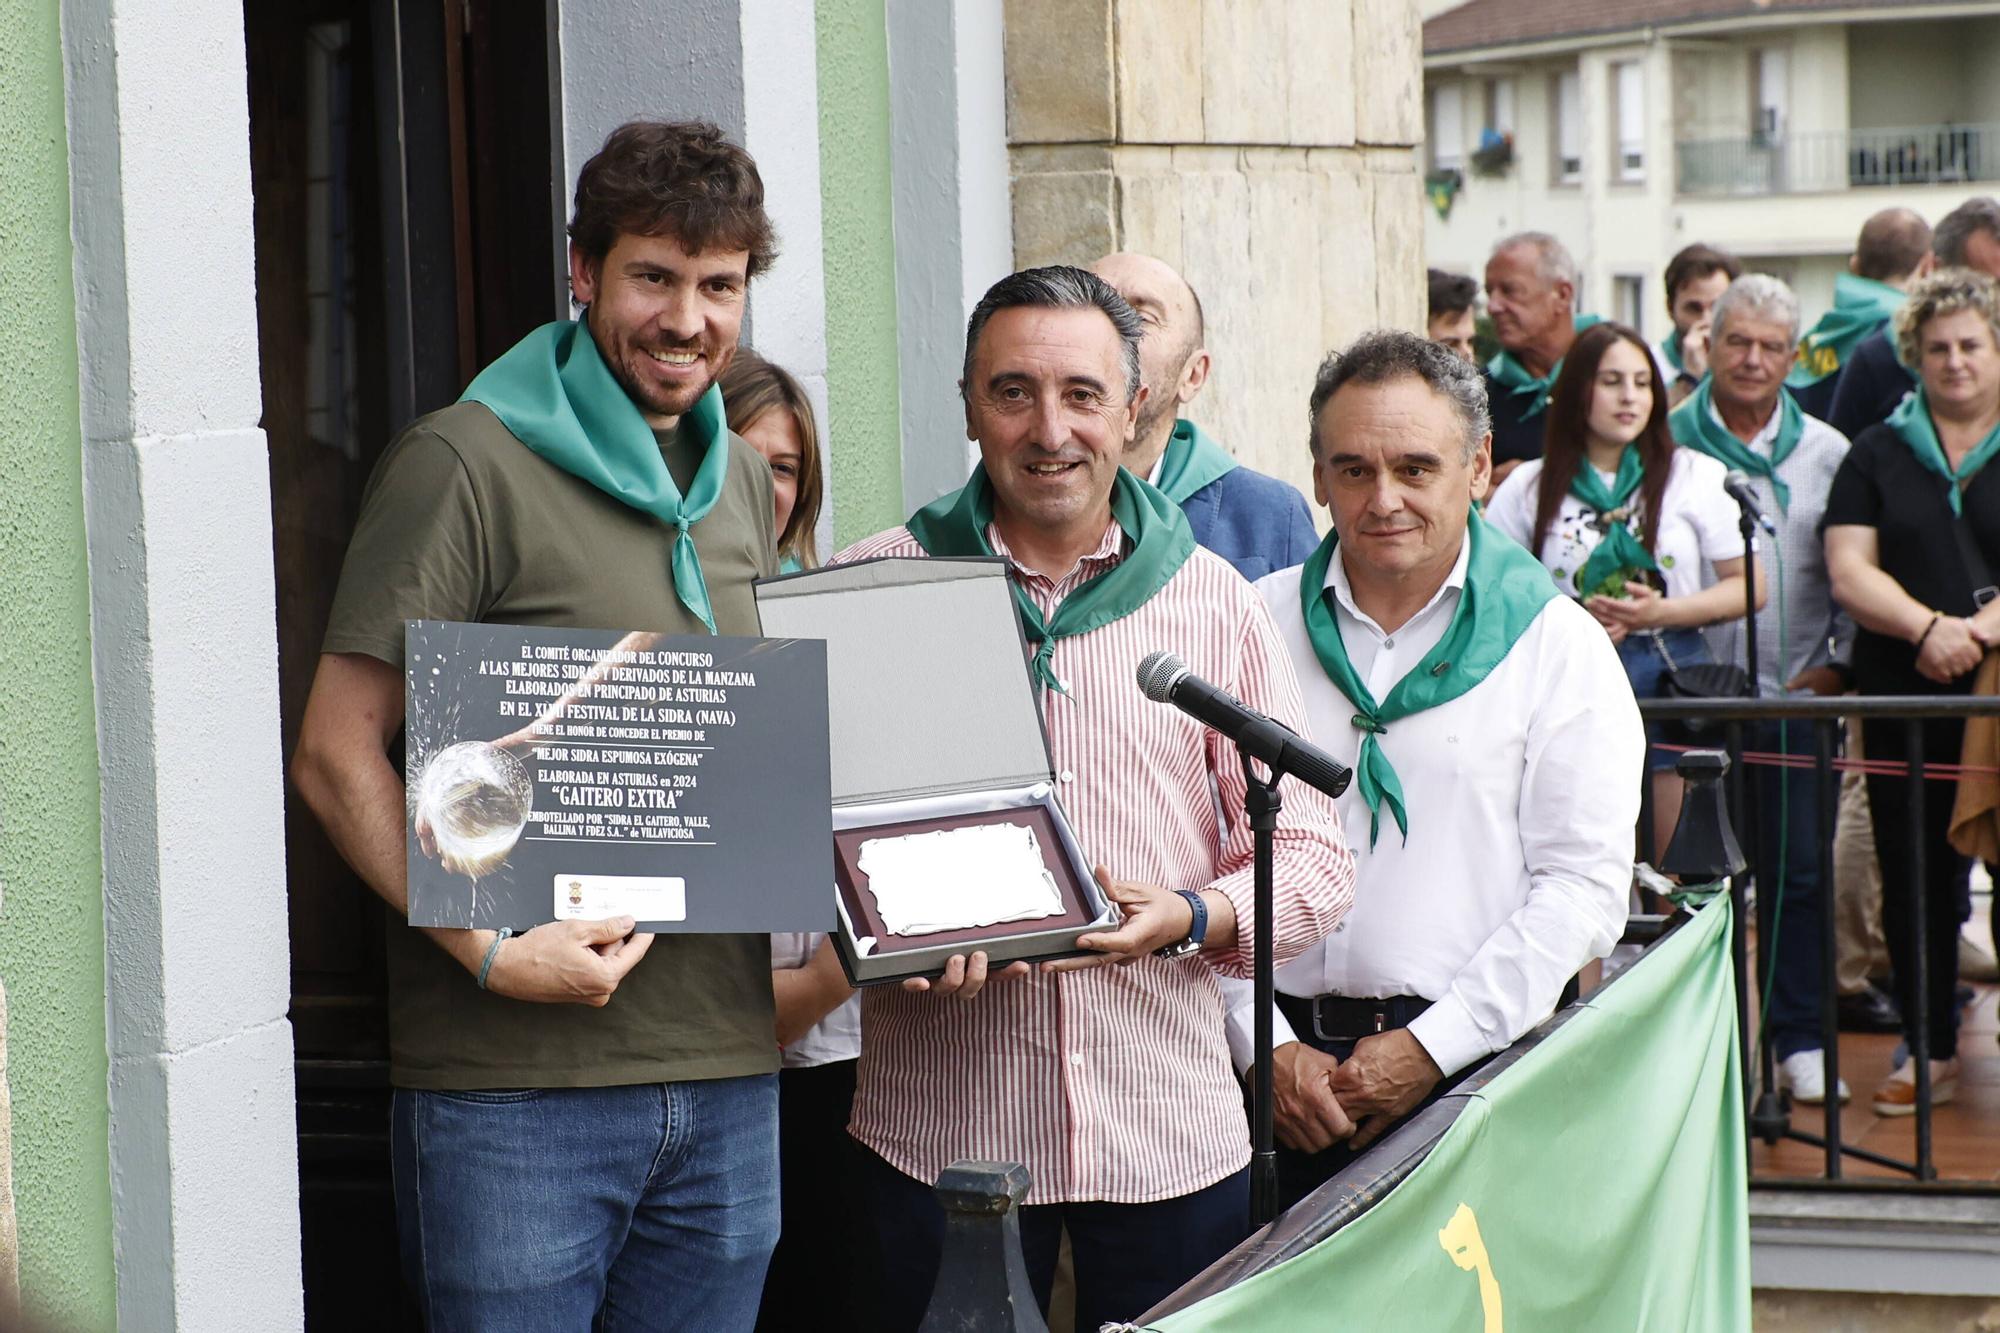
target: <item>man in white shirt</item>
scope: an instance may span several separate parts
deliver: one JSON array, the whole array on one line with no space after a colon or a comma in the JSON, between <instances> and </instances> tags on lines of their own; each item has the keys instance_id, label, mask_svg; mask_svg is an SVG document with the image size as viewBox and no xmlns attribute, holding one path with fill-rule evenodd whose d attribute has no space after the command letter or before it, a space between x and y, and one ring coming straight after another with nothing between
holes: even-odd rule
<instances>
[{"instance_id":1,"label":"man in white shirt","mask_svg":"<svg viewBox=\"0 0 2000 1333\"><path fill-rule=\"evenodd\" d=\"M1335 530L1307 562L1257 583L1296 662L1314 739L1357 772L1339 808L1358 866L1354 907L1335 933L1277 972L1279 1018L1274 1055L1281 1197L1294 1203L1392 1124L1485 1057L1508 1046L1549 1013L1578 969L1612 949L1626 916L1645 741L1632 692L1607 635L1575 601L1557 594L1542 565L1471 512L1471 499L1491 471L1490 430L1481 374L1439 346L1408 333L1374 332L1323 363L1310 401L1316 498L1328 508ZM1239 1068L1249 1065L1254 1009L1247 984L1232 987L1228 1034Z\"/></svg>"},{"instance_id":2,"label":"man in white shirt","mask_svg":"<svg viewBox=\"0 0 2000 1333\"><path fill-rule=\"evenodd\" d=\"M1720 296L1712 316L1710 375L1668 418L1678 445L1710 455L1745 477L1777 533L1776 544L1764 543L1757 565L1772 591L1756 625L1760 696L1781 697L1788 693L1837 694L1849 689L1853 625L1834 602L1819 530L1830 490L1850 443L1838 431L1807 412L1786 385L1799 335L1799 302L1785 282L1753 272L1738 279ZM1782 886L1767 1021L1782 1084L1800 1103L1819 1104L1826 1097L1819 1016L1825 979L1820 927L1826 899L1818 868L1821 828L1819 783L1813 769L1764 765L1744 770L1758 777L1754 859L1761 882ZM1815 754L1815 735L1808 724L1764 722L1750 728L1747 749L1806 757ZM1734 619L1704 630L1715 660L1747 666L1743 623Z\"/></svg>"}]
</instances>

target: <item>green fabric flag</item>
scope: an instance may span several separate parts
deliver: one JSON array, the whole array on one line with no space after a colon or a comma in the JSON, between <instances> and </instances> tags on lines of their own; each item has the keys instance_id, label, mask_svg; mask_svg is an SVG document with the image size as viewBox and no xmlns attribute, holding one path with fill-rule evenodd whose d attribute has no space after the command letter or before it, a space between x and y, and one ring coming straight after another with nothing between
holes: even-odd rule
<instances>
[{"instance_id":1,"label":"green fabric flag","mask_svg":"<svg viewBox=\"0 0 2000 1333\"><path fill-rule=\"evenodd\" d=\"M1682 348L1682 335L1677 327L1662 343L1661 350L1670 368L1677 374L1685 373Z\"/></svg>"},{"instance_id":2,"label":"green fabric flag","mask_svg":"<svg viewBox=\"0 0 2000 1333\"><path fill-rule=\"evenodd\" d=\"M1717 459L1729 468L1769 479L1782 511L1789 508L1789 486L1777 476L1777 469L1798 444L1803 432L1804 413L1789 393L1778 393L1779 429L1769 457L1751 448L1728 430L1712 411L1712 377L1705 376L1695 391L1668 415L1669 429L1678 444Z\"/></svg>"},{"instance_id":3,"label":"green fabric flag","mask_svg":"<svg viewBox=\"0 0 2000 1333\"><path fill-rule=\"evenodd\" d=\"M1486 678L1502 660L1548 602L1560 593L1539 560L1489 526L1476 510L1469 515L1466 540L1471 544L1465 583L1442 640L1377 703L1350 662L1334 611L1334 592L1325 582L1339 534L1332 530L1301 568L1300 585L1305 627L1317 658L1330 679L1357 710L1351 723L1363 732L1354 770L1371 818L1370 847L1379 836L1380 808L1385 802L1405 840L1408 834L1407 808L1401 783L1380 741L1391 723L1462 696Z\"/></svg>"},{"instance_id":4,"label":"green fabric flag","mask_svg":"<svg viewBox=\"0 0 2000 1333\"><path fill-rule=\"evenodd\" d=\"M1921 383L1907 396L1886 421L1904 441L1923 465L1947 481L1949 504L1955 516L1962 515L1962 494L1964 487L1976 473L2000 451L2000 425L1994 429L1969 452L1956 469L1951 467L1932 420L1924 387Z\"/></svg>"},{"instance_id":5,"label":"green fabric flag","mask_svg":"<svg viewBox=\"0 0 2000 1333\"><path fill-rule=\"evenodd\" d=\"M1529 407L1520 415L1523 420L1536 416L1546 408L1548 398L1562 365L1560 358L1543 377L1535 377L1509 352L1503 348L1487 364L1485 369L1498 383L1510 390L1510 396L1534 395ZM1574 318L1573 330L1577 335L1601 321L1601 317L1594 315L1579 315Z\"/></svg>"},{"instance_id":6,"label":"green fabric flag","mask_svg":"<svg viewBox=\"0 0 2000 1333\"><path fill-rule=\"evenodd\" d=\"M1086 581L1063 599L1051 621L1045 622L1040 609L1015 580L1009 579L1025 636L1036 649L1031 665L1037 683L1067 696L1069 692L1052 672L1052 656L1057 641L1108 625L1138 610L1167 584L1195 550L1195 540L1179 505L1122 467L1115 477L1110 503L1112 516L1133 545L1113 568ZM945 557L995 556L985 531L993 516L993 490L983 464L976 465L966 485L917 511L907 523L910 532L930 555Z\"/></svg>"},{"instance_id":7,"label":"green fabric flag","mask_svg":"<svg viewBox=\"0 0 2000 1333\"><path fill-rule=\"evenodd\" d=\"M712 509L722 492L730 453L720 390L713 385L679 421L679 430L703 455L689 492L684 498L666 464L659 442L639 409L610 372L584 322L558 320L534 330L478 374L460 398L488 406L515 437L551 463L675 529L669 568L678 598L714 635L716 626L691 527Z\"/></svg>"},{"instance_id":8,"label":"green fabric flag","mask_svg":"<svg viewBox=\"0 0 2000 1333\"><path fill-rule=\"evenodd\" d=\"M1837 372L1857 345L1893 317L1906 300L1906 293L1888 284L1846 273L1836 275L1834 304L1799 342L1794 365L1785 381L1792 388L1805 388Z\"/></svg>"},{"instance_id":9,"label":"green fabric flag","mask_svg":"<svg viewBox=\"0 0 2000 1333\"><path fill-rule=\"evenodd\" d=\"M1720 895L1601 989L1549 1036L1485 1084L1459 1090L1466 1107L1425 1158L1372 1208L1308 1251L1144 1327L1158 1333L1367 1333L1459 1333L1510 1330L1615 1330L1658 1333L1751 1328L1751 1282L1744 1131L1727 895Z\"/></svg>"},{"instance_id":10,"label":"green fabric flag","mask_svg":"<svg viewBox=\"0 0 2000 1333\"><path fill-rule=\"evenodd\" d=\"M1587 597L1599 593L1620 598L1626 595L1625 582L1634 573L1659 569L1656 560L1629 528L1630 503L1644 482L1644 467L1637 448L1629 443L1622 452L1616 475L1608 488L1595 467L1582 459L1569 492L1592 509L1604 534L1573 579L1580 595Z\"/></svg>"},{"instance_id":11,"label":"green fabric flag","mask_svg":"<svg viewBox=\"0 0 2000 1333\"><path fill-rule=\"evenodd\" d=\"M1184 504L1191 496L1240 465L1193 422L1178 419L1162 457L1156 487L1177 504Z\"/></svg>"}]
</instances>

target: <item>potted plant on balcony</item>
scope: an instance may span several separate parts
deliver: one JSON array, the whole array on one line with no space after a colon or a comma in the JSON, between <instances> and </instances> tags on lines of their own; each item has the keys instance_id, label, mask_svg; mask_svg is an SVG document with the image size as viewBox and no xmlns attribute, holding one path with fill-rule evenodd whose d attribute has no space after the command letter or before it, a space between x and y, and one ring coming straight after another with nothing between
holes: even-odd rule
<instances>
[{"instance_id":1,"label":"potted plant on balcony","mask_svg":"<svg viewBox=\"0 0 2000 1333\"><path fill-rule=\"evenodd\" d=\"M1501 177L1509 171L1514 161L1513 139L1511 133L1502 133L1489 127L1482 131L1479 145L1472 153L1470 159L1474 174L1484 177Z\"/></svg>"}]
</instances>

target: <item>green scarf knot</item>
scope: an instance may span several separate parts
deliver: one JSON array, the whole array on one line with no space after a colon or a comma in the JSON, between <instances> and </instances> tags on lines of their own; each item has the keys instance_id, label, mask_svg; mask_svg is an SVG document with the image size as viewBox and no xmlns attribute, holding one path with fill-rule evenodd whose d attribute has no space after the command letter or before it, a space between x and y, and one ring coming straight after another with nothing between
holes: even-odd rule
<instances>
[{"instance_id":1,"label":"green scarf knot","mask_svg":"<svg viewBox=\"0 0 2000 1333\"><path fill-rule=\"evenodd\" d=\"M1052 659L1056 643L1114 622L1140 609L1172 579L1196 548L1192 533L1177 503L1121 467L1114 481L1110 502L1112 517L1133 546L1117 564L1071 591L1048 620L1015 578L1009 581L1025 637L1035 649L1030 667L1038 686L1071 697L1053 671ZM995 557L986 533L993 516L993 489L983 464L975 467L966 485L914 513L906 526L929 555L940 557Z\"/></svg>"},{"instance_id":2,"label":"green scarf knot","mask_svg":"<svg viewBox=\"0 0 2000 1333\"><path fill-rule=\"evenodd\" d=\"M1888 424L1909 447L1922 465L1948 482L1947 498L1954 517L1963 515L1962 491L1975 474L2000 451L2000 425L1986 435L1955 468L1951 466L1935 427L1924 386L1920 383L1887 419Z\"/></svg>"},{"instance_id":3,"label":"green scarf knot","mask_svg":"<svg viewBox=\"0 0 2000 1333\"><path fill-rule=\"evenodd\" d=\"M1624 585L1628 574L1659 569L1656 559L1628 527L1629 506L1644 482L1644 467L1637 448L1628 444L1622 452L1616 474L1609 487L1586 458L1580 462L1569 492L1592 510L1604 534L1573 579L1580 595L1626 596Z\"/></svg>"},{"instance_id":4,"label":"green scarf knot","mask_svg":"<svg viewBox=\"0 0 2000 1333\"><path fill-rule=\"evenodd\" d=\"M1300 590L1306 632L1323 670L1357 711L1351 722L1363 734L1354 766L1358 790L1370 813L1370 848L1379 839L1380 809L1386 804L1406 842L1408 834L1407 802L1398 774L1379 741L1391 723L1450 701L1470 691L1495 669L1549 601L1560 595L1539 560L1496 531L1474 510L1468 518L1466 538L1470 548L1464 585L1442 640L1377 703L1353 667L1340 634L1333 591L1326 581L1339 536L1331 531L1301 569Z\"/></svg>"},{"instance_id":5,"label":"green scarf knot","mask_svg":"<svg viewBox=\"0 0 2000 1333\"><path fill-rule=\"evenodd\" d=\"M1805 388L1839 371L1856 345L1891 319L1907 299L1905 292L1887 284L1848 273L1836 275L1834 304L1800 341L1793 368L1788 372L1785 383L1792 389Z\"/></svg>"},{"instance_id":6,"label":"green scarf knot","mask_svg":"<svg viewBox=\"0 0 2000 1333\"><path fill-rule=\"evenodd\" d=\"M722 493L730 453L720 390L712 385L678 422L684 438L701 451L701 461L686 497L682 495L668 468L654 432L628 394L610 372L583 321L556 321L534 330L477 375L459 400L484 403L518 440L549 462L673 528L668 568L679 600L713 634L718 631L691 528L713 508Z\"/></svg>"},{"instance_id":7,"label":"green scarf knot","mask_svg":"<svg viewBox=\"0 0 2000 1333\"><path fill-rule=\"evenodd\" d=\"M1178 419L1161 459L1156 487L1177 504L1184 504L1196 493L1240 465L1196 425L1184 419Z\"/></svg>"},{"instance_id":8,"label":"green scarf knot","mask_svg":"<svg viewBox=\"0 0 2000 1333\"><path fill-rule=\"evenodd\" d=\"M1532 394L1533 398L1520 419L1526 420L1540 414L1546 407L1549 396L1563 363L1559 358L1544 376L1535 377L1509 352L1503 348L1486 365L1485 370L1496 382L1510 390L1510 396ZM1601 321L1601 317L1594 315L1574 316L1573 332L1579 334Z\"/></svg>"},{"instance_id":9,"label":"green scarf knot","mask_svg":"<svg viewBox=\"0 0 2000 1333\"><path fill-rule=\"evenodd\" d=\"M1741 441L1723 425L1712 408L1712 377L1705 376L1695 391L1669 414L1668 425L1677 443L1719 460L1728 468L1768 479L1782 511L1789 509L1789 486L1778 477L1778 469L1802 438L1804 414L1790 394L1782 391L1778 394L1779 430L1768 457Z\"/></svg>"}]
</instances>

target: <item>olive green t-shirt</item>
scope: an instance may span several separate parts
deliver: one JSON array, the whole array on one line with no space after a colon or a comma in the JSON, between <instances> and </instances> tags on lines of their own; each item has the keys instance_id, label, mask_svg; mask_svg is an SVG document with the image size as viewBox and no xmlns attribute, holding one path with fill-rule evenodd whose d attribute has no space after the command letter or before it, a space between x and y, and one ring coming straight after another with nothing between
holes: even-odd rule
<instances>
[{"instance_id":1,"label":"olive green t-shirt","mask_svg":"<svg viewBox=\"0 0 2000 1333\"><path fill-rule=\"evenodd\" d=\"M322 651L363 654L404 668L404 621L416 618L705 635L705 627L679 602L668 570L672 528L553 465L519 442L485 405L465 401L418 419L389 447L369 480ZM747 1075L777 1068L768 935L661 934L604 1006L527 1003L482 991L468 972L419 931L393 920L387 948L392 1083L422 1089L605 1086ZM772 481L768 466L754 448L732 435L724 489L713 509L691 527L721 635L756 635L760 628L750 583L776 571ZM693 481L700 455L669 432L661 437L668 468L684 493Z\"/></svg>"}]
</instances>

